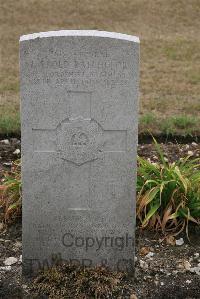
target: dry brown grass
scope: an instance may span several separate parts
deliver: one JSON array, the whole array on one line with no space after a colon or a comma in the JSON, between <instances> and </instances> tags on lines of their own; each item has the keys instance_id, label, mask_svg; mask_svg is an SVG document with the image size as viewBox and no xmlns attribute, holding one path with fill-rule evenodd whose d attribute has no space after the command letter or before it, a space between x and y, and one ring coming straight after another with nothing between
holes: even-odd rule
<instances>
[{"instance_id":1,"label":"dry brown grass","mask_svg":"<svg viewBox=\"0 0 200 299\"><path fill-rule=\"evenodd\" d=\"M196 117L200 117L200 77L199 73L200 65L200 36L199 32L200 24L200 0L194 0L85 0L81 1L69 0L0 0L0 19L1 25L0 29L1 43L0 103L1 110L0 115L0 128L2 117L9 119L10 115L18 114L19 104L18 63L18 41L20 35L34 32L63 29L95 29L121 32L140 36L141 42L141 92L140 113L145 114L152 111L158 118L181 114L192 115ZM7 99L12 99L14 106L7 103Z\"/></svg>"}]
</instances>

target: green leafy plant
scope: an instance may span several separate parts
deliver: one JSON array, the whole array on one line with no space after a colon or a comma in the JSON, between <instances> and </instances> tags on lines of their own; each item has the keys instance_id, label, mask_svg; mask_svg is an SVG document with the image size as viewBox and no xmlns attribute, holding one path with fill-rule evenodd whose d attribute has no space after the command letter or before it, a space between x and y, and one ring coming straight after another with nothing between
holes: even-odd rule
<instances>
[{"instance_id":1,"label":"green leafy plant","mask_svg":"<svg viewBox=\"0 0 200 299\"><path fill-rule=\"evenodd\" d=\"M21 185L21 173L20 160L12 163L11 171L7 172L4 173L3 177L0 182L0 212L1 210L0 219L5 223L11 223L16 220L17 217L21 215L22 206Z\"/></svg>"},{"instance_id":2,"label":"green leafy plant","mask_svg":"<svg viewBox=\"0 0 200 299\"><path fill-rule=\"evenodd\" d=\"M176 127L180 129L187 129L189 127L195 126L197 123L197 119L193 117L194 118L184 115L179 115L181 116L177 116L172 119L175 126Z\"/></svg>"},{"instance_id":3,"label":"green leafy plant","mask_svg":"<svg viewBox=\"0 0 200 299\"><path fill-rule=\"evenodd\" d=\"M140 118L140 123L144 125L148 125L156 123L156 117L155 115L151 113L149 113L142 115Z\"/></svg>"},{"instance_id":4,"label":"green leafy plant","mask_svg":"<svg viewBox=\"0 0 200 299\"><path fill-rule=\"evenodd\" d=\"M185 115L176 115L178 116L170 117L169 117L163 120L159 120L160 128L163 133L169 135L171 134L174 135L178 133L181 135L194 135L194 132L197 132L198 128L198 124L199 122L198 118L192 117Z\"/></svg>"},{"instance_id":5,"label":"green leafy plant","mask_svg":"<svg viewBox=\"0 0 200 299\"><path fill-rule=\"evenodd\" d=\"M138 174L137 189L138 193L137 202L137 217L141 224L142 228L148 227L156 230L160 230L164 233L172 232L175 235L180 233L185 227L188 236L188 225L189 221L200 224L200 158L193 159L189 156L172 163L167 162L162 151L155 139L153 140L160 159L159 163L152 163L145 159L138 157Z\"/></svg>"}]
</instances>

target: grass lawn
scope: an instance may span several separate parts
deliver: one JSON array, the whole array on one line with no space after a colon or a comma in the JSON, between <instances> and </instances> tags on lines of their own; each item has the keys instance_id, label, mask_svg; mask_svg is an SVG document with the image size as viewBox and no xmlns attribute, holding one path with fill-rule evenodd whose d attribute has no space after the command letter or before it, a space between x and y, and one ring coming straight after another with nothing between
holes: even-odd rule
<instances>
[{"instance_id":1,"label":"grass lawn","mask_svg":"<svg viewBox=\"0 0 200 299\"><path fill-rule=\"evenodd\" d=\"M140 36L141 44L140 123L140 132L146 132L149 128L153 133L192 134L200 134L200 36L199 32L200 24L200 0L194 0L85 0L81 1L75 0L0 0L0 31L1 41L0 64L1 68L0 77L0 133L12 133L20 131L19 112L19 84L18 53L18 41L20 35L35 32L64 29L94 29L121 32Z\"/></svg>"}]
</instances>

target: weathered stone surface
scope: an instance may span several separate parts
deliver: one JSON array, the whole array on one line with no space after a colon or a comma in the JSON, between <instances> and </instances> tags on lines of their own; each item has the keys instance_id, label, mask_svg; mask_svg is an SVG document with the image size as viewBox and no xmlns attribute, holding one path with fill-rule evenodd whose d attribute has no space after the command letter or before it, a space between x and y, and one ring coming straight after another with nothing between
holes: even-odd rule
<instances>
[{"instance_id":1,"label":"weathered stone surface","mask_svg":"<svg viewBox=\"0 0 200 299\"><path fill-rule=\"evenodd\" d=\"M136 37L115 33L92 31L59 31L27 35L20 38L21 104L22 134L23 213L23 260L24 270L29 272L46 265L50 266L61 259L88 265L104 264L119 270L132 270L134 262L135 191L138 102L139 41Z\"/></svg>"}]
</instances>

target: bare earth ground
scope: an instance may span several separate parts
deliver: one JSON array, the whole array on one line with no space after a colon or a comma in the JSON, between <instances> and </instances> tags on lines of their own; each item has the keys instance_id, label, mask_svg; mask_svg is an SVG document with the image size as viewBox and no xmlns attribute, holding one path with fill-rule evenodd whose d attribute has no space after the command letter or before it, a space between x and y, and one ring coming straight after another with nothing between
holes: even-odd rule
<instances>
[{"instance_id":1,"label":"bare earth ground","mask_svg":"<svg viewBox=\"0 0 200 299\"><path fill-rule=\"evenodd\" d=\"M191 243L188 242L186 237L183 233L184 244L180 246L174 245L170 245L166 240L162 241L162 236L146 231L141 231L138 227L136 234L136 268L135 279L129 277L123 282L123 286L127 291L117 296L107 297L114 299L131 298L130 294L136 294L138 299L194 299L200 298L200 273L194 273L190 271L190 267L197 267L200 262L200 229L196 227L190 227L190 233ZM12 226L5 230L0 230L0 298L10 299L11 298L50 298L47 296L38 295L36 291L31 290L31 283L21 279L21 264L20 260L21 250L21 225L20 220L17 224ZM188 144L177 144L171 143L161 144L165 153L165 157L172 161L189 154L199 158L200 154L200 144L194 143ZM17 138L9 140L9 144L5 144L5 140L0 142L0 172L3 169L9 169L10 162L15 159L17 155L12 153L17 149L20 149L20 142ZM140 144L138 147L138 154L153 161L157 161L157 154L152 144ZM17 262L11 266L10 269L5 270L4 263L5 259L12 256L17 257ZM39 289L39 285L35 282L34 287ZM50 297L56 299L61 297ZM177 239L181 238L178 235ZM90 299L92 297L85 297Z\"/></svg>"},{"instance_id":2,"label":"bare earth ground","mask_svg":"<svg viewBox=\"0 0 200 299\"><path fill-rule=\"evenodd\" d=\"M19 89L18 44L19 36L28 33L52 30L67 29L94 29L120 32L139 36L141 40L141 82L140 113L141 117L140 126L140 131L145 131L150 128L154 132L159 132L200 133L200 77L199 73L200 63L200 36L199 32L200 24L200 0L194 0L85 0L81 1L77 0L0 0L0 34L1 38L0 65L0 132L7 133L19 131ZM173 116L181 116L184 118L174 123ZM190 119L183 123L185 117Z\"/></svg>"}]
</instances>

